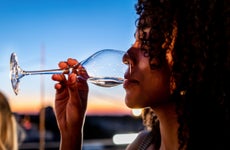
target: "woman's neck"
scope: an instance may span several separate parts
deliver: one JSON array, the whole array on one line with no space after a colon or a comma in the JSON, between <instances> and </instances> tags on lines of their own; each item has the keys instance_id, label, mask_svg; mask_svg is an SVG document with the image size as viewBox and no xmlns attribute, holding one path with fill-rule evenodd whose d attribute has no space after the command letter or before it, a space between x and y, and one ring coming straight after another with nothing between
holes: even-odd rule
<instances>
[{"instance_id":1,"label":"woman's neck","mask_svg":"<svg viewBox=\"0 0 230 150\"><path fill-rule=\"evenodd\" d=\"M178 129L179 125L177 121L177 115L175 109L175 105L171 104L168 105L160 106L156 108L152 108L154 109L154 111L158 117L160 125L160 129L161 141L160 150L176 150L179 148L178 137Z\"/></svg>"}]
</instances>

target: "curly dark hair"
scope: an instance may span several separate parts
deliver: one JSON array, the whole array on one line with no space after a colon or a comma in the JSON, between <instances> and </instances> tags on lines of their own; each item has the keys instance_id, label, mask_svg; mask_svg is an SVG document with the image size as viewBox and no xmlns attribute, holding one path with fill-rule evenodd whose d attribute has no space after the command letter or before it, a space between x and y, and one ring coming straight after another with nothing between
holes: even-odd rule
<instances>
[{"instance_id":1,"label":"curly dark hair","mask_svg":"<svg viewBox=\"0 0 230 150\"><path fill-rule=\"evenodd\" d=\"M149 62L153 59L157 59L158 64L150 64L151 69L158 69L162 64L167 62L166 57L167 50L172 49L173 63L171 74L176 87L171 96L171 100L175 102L177 106L178 122L179 123L178 136L180 146L179 149L185 149L189 150L200 149L230 149L230 133L229 114L230 84L230 51L229 47L230 23L230 9L229 0L139 0L135 6L136 11L139 16L136 23L137 28L137 32L143 32L139 38L142 42L141 49L146 57L149 57ZM146 37L145 28L150 28L150 36ZM156 143L156 149L159 149L160 143ZM154 128L157 119L152 122Z\"/></svg>"}]
</instances>

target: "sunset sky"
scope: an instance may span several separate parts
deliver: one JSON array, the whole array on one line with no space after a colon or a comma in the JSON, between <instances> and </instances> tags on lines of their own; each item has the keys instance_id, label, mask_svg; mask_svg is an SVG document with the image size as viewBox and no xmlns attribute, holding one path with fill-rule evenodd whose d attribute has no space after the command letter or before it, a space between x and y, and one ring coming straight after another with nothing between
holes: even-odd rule
<instances>
[{"instance_id":1,"label":"sunset sky","mask_svg":"<svg viewBox=\"0 0 230 150\"><path fill-rule=\"evenodd\" d=\"M51 75L41 76L27 76L21 79L19 93L16 97L12 89L9 74L9 60L12 52L17 53L19 64L23 70L56 69L59 61L64 61L70 57L80 60L84 59L95 52L102 49L117 49L125 51L129 48L134 41L135 23L136 17L134 6L136 0L46 0L1 0L0 15L0 70L0 91L4 93L8 98L11 106L14 112L38 112L42 103L44 106L53 105L55 92L54 87L55 82L51 80ZM110 88L104 88L93 85L89 83L90 88L89 97L88 114L117 114L130 113L130 109L125 106L124 99L125 92L121 85Z\"/></svg>"}]
</instances>

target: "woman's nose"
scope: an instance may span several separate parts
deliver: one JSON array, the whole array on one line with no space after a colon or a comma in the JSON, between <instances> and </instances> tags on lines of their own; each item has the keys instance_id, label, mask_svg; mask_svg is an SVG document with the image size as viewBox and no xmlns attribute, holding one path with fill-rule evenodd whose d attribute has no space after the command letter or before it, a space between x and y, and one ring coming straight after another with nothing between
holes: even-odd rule
<instances>
[{"instance_id":1,"label":"woman's nose","mask_svg":"<svg viewBox=\"0 0 230 150\"><path fill-rule=\"evenodd\" d=\"M131 74L131 69L133 66L133 62L131 58L127 52L124 54L124 55L122 60L124 64L126 64L128 67L127 73Z\"/></svg>"},{"instance_id":2,"label":"woman's nose","mask_svg":"<svg viewBox=\"0 0 230 150\"><path fill-rule=\"evenodd\" d=\"M129 66L132 64L132 61L128 53L126 52L123 57L122 59L123 63Z\"/></svg>"}]
</instances>

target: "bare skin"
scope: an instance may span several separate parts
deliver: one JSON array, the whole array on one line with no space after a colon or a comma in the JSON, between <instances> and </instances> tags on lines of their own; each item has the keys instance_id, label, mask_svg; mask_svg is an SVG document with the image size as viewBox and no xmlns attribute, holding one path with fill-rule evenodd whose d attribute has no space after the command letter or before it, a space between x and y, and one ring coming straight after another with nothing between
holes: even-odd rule
<instances>
[{"instance_id":1,"label":"bare skin","mask_svg":"<svg viewBox=\"0 0 230 150\"><path fill-rule=\"evenodd\" d=\"M80 70L78 72L74 72L66 75L62 74L56 74L52 76L52 79L59 82L55 84L56 93L55 102L55 111L57 120L61 135L61 141L60 148L61 150L68 149L73 149L80 150L82 146L82 130L85 117L85 113L87 105L88 90L88 86L85 80L89 77L84 69L82 71L82 66L79 66L78 70ZM58 66L62 69L67 68L74 65L78 63L75 59L74 59L69 58L66 62L60 62ZM68 76L67 78L65 77ZM79 76L78 78L76 77Z\"/></svg>"}]
</instances>

